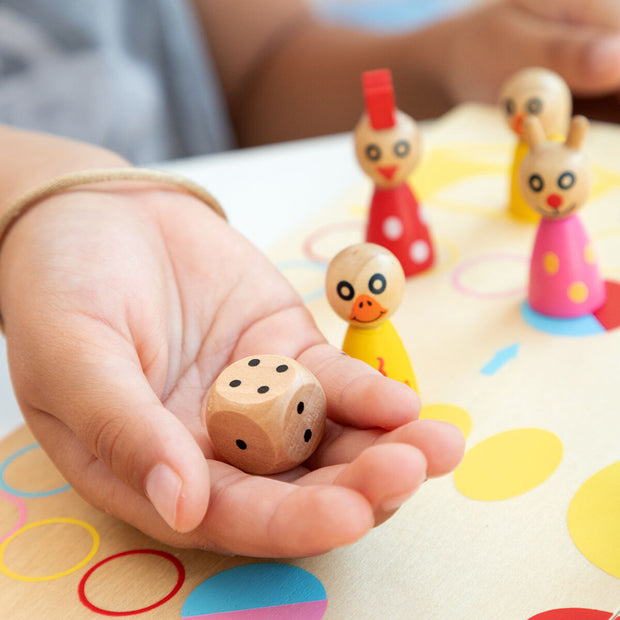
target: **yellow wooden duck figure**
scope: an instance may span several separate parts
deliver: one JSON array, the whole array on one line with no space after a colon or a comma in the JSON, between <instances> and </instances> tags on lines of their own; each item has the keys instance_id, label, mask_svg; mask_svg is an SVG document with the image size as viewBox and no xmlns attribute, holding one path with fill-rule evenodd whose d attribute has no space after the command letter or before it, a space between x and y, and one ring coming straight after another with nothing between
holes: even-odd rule
<instances>
[{"instance_id":1,"label":"yellow wooden duck figure","mask_svg":"<svg viewBox=\"0 0 620 620\"><path fill-rule=\"evenodd\" d=\"M547 139L563 143L566 136L572 112L572 100L570 91L564 80L555 72L539 67L529 67L516 72L506 81L501 90L500 101L505 113L506 120L510 128L518 136L518 142L515 148L511 173L509 204L509 211L513 217L525 222L535 223L540 220L540 215L531 208L524 199L519 186L519 171L522 161L530 150L524 136L523 122L528 115L534 115L539 119Z\"/></svg>"},{"instance_id":2,"label":"yellow wooden duck figure","mask_svg":"<svg viewBox=\"0 0 620 620\"><path fill-rule=\"evenodd\" d=\"M405 275L398 259L387 249L373 243L361 243L346 248L332 259L326 274L326 292L328 300L334 311L349 324L342 350L352 357L362 360L386 376L400 381L418 391L416 378L403 343L389 318L400 305L405 287Z\"/></svg>"}]
</instances>

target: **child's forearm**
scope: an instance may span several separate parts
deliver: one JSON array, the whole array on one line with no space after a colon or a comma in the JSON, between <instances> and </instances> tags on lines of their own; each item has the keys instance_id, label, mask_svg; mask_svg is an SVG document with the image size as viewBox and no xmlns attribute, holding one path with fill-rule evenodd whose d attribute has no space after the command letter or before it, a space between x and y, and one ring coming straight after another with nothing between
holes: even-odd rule
<instances>
[{"instance_id":1,"label":"child's forearm","mask_svg":"<svg viewBox=\"0 0 620 620\"><path fill-rule=\"evenodd\" d=\"M347 29L312 26L302 31L265 65L248 85L247 90L236 108L235 120L241 142L249 144L288 139L320 134L348 131L355 125L363 110L360 74L367 69L387 67L392 70L402 108L417 118L435 117L446 111L452 103L444 88L441 52L443 35L447 36L448 27L442 23L434 29L394 37L364 33Z\"/></svg>"},{"instance_id":2,"label":"child's forearm","mask_svg":"<svg viewBox=\"0 0 620 620\"><path fill-rule=\"evenodd\" d=\"M16 199L26 191L59 175L89 168L97 168L127 166L128 162L118 155L99 147L48 134L25 131L0 124L0 143L2 147L0 158L0 214L5 212Z\"/></svg>"}]
</instances>

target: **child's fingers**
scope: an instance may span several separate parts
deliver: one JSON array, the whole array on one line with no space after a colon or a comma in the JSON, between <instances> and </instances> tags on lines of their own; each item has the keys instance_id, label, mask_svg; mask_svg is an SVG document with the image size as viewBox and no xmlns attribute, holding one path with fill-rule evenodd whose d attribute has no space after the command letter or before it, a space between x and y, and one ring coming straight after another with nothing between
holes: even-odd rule
<instances>
[{"instance_id":1,"label":"child's fingers","mask_svg":"<svg viewBox=\"0 0 620 620\"><path fill-rule=\"evenodd\" d=\"M38 359L47 370L47 376L38 375L40 389L27 408L48 413L64 424L90 453L105 465L122 482L148 497L163 519L173 528L180 531L188 531L199 524L207 508L209 483L208 470L204 456L196 441L189 431L172 413L162 406L145 377L141 367L130 355L131 345L110 343L121 339L110 330L106 342L90 342L86 339L73 338L59 359ZM64 447L56 445L54 437L40 436L41 441L55 459Z\"/></svg>"},{"instance_id":2,"label":"child's fingers","mask_svg":"<svg viewBox=\"0 0 620 620\"><path fill-rule=\"evenodd\" d=\"M432 477L442 475L454 469L462 458L464 450L464 439L460 430L449 423L430 420L418 420L389 432L343 428L333 424L329 426L326 436L308 462L312 468L319 468L342 463L352 462L365 450L371 446L385 444L402 443L420 450L427 461L427 476Z\"/></svg>"},{"instance_id":3,"label":"child's fingers","mask_svg":"<svg viewBox=\"0 0 620 620\"><path fill-rule=\"evenodd\" d=\"M423 453L415 447L400 443L383 443L371 447L365 450L349 464L322 468L308 473L297 480L296 484L303 486L318 484L333 484L351 488L364 496L372 507L376 522L380 522L389 514L400 507L404 501L412 495L427 478L427 462Z\"/></svg>"},{"instance_id":4,"label":"child's fingers","mask_svg":"<svg viewBox=\"0 0 620 620\"><path fill-rule=\"evenodd\" d=\"M30 416L41 435L49 439L47 449L78 492L93 505L139 528L147 534L169 544L187 547L201 547L221 552L263 557L300 557L318 554L356 541L399 506L424 481L425 459L418 450L405 445L387 444L370 448L352 463L322 469L304 476L294 484L268 478L248 475L224 463L208 461L212 480L211 501L205 519L195 530L184 534L172 531L158 516L146 498L118 480L101 461L94 458L72 432L57 419L47 414L35 414Z\"/></svg>"},{"instance_id":5,"label":"child's fingers","mask_svg":"<svg viewBox=\"0 0 620 620\"><path fill-rule=\"evenodd\" d=\"M326 393L329 418L339 423L360 428L374 428L393 429L418 418L420 409L420 400L416 392L404 384L385 377L363 362L345 355L334 347L327 345L317 345L307 350L299 357L299 361L315 374Z\"/></svg>"},{"instance_id":6,"label":"child's fingers","mask_svg":"<svg viewBox=\"0 0 620 620\"><path fill-rule=\"evenodd\" d=\"M273 479L245 474L226 464L214 461L209 461L212 482L211 499L207 516L198 533L203 533L208 547L253 556L282 557L298 557L318 554L357 541L374 526L374 518L371 506L361 494L351 489L327 484L303 487Z\"/></svg>"},{"instance_id":7,"label":"child's fingers","mask_svg":"<svg viewBox=\"0 0 620 620\"><path fill-rule=\"evenodd\" d=\"M67 426L48 414L33 414L31 418L41 436L49 440L42 443L78 493L94 506L138 528L148 535L168 544L183 547L204 548L220 552L262 557L300 557L318 554L357 541L374 526L373 512L367 501L360 493L348 488L332 486L329 482L306 488L272 479L246 474L225 463L203 460L211 471L212 490L209 508L203 521L188 533L173 531L159 516L144 495L121 482L101 461L94 458Z\"/></svg>"},{"instance_id":8,"label":"child's fingers","mask_svg":"<svg viewBox=\"0 0 620 620\"><path fill-rule=\"evenodd\" d=\"M387 443L391 444L395 442L414 446L423 453L428 463L427 473L429 478L444 475L454 470L463 458L465 446L465 439L460 429L450 423L434 420L420 420L397 429L378 438L376 444L381 445Z\"/></svg>"}]
</instances>

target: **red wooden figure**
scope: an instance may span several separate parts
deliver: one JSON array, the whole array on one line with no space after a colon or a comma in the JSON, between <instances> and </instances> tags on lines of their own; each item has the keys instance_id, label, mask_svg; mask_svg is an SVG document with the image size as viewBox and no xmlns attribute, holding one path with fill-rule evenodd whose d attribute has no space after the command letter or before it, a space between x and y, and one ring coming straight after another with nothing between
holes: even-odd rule
<instances>
[{"instance_id":1,"label":"red wooden figure","mask_svg":"<svg viewBox=\"0 0 620 620\"><path fill-rule=\"evenodd\" d=\"M364 171L375 184L366 231L366 241L380 245L390 250L399 260L407 277L423 272L434 264L435 256L433 242L428 226L422 219L418 202L407 182L407 178L419 161L421 147L418 127L412 118L396 108L391 73L386 69L363 72L362 81L366 110L354 131L357 160Z\"/></svg>"}]
</instances>

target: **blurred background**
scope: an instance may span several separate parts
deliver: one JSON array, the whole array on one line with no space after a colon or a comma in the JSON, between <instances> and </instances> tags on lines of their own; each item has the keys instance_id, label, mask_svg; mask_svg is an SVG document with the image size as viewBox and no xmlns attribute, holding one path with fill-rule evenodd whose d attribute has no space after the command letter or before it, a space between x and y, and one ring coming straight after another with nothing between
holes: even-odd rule
<instances>
[{"instance_id":1,"label":"blurred background","mask_svg":"<svg viewBox=\"0 0 620 620\"><path fill-rule=\"evenodd\" d=\"M325 20L333 23L350 24L381 32L399 32L426 25L450 14L463 9L475 3L476 0L327 0L312 0L318 15Z\"/></svg>"}]
</instances>

